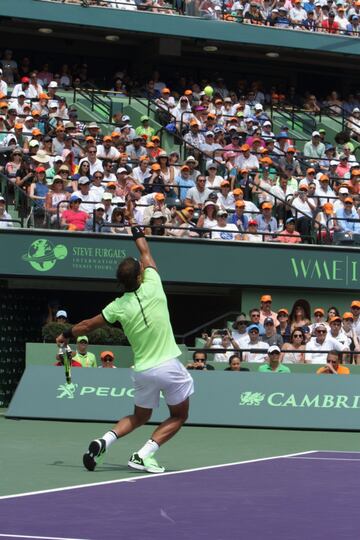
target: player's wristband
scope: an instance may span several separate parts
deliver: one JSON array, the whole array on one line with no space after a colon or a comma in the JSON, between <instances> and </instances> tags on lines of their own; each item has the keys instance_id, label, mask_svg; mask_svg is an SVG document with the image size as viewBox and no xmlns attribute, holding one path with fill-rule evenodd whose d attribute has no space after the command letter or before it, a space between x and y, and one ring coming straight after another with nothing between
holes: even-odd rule
<instances>
[{"instance_id":1,"label":"player's wristband","mask_svg":"<svg viewBox=\"0 0 360 540\"><path fill-rule=\"evenodd\" d=\"M145 236L142 230L139 226L135 225L137 226L132 226L131 229L132 234L133 238L135 241L140 238L144 238Z\"/></svg>"},{"instance_id":2,"label":"player's wristband","mask_svg":"<svg viewBox=\"0 0 360 540\"><path fill-rule=\"evenodd\" d=\"M67 339L70 339L75 337L72 332L72 327L71 327L67 329L65 329L62 333L63 337Z\"/></svg>"}]
</instances>

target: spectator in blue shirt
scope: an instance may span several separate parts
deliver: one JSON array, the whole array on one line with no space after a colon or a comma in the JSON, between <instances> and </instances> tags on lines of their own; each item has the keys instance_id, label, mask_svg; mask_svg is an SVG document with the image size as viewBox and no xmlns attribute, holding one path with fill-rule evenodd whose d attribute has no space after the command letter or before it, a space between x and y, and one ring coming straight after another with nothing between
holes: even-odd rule
<instances>
[{"instance_id":1,"label":"spectator in blue shirt","mask_svg":"<svg viewBox=\"0 0 360 540\"><path fill-rule=\"evenodd\" d=\"M336 223L336 230L344 232L352 232L359 233L360 231L359 215L353 206L353 200L350 196L344 199L344 204L343 208L339 208L336 213L336 217L340 219ZM355 219L359 221L347 221L348 219L351 220Z\"/></svg>"},{"instance_id":2,"label":"spectator in blue shirt","mask_svg":"<svg viewBox=\"0 0 360 540\"><path fill-rule=\"evenodd\" d=\"M317 30L317 23L314 16L314 11L307 11L307 18L302 21L301 27L307 29L305 30L311 31L313 32Z\"/></svg>"},{"instance_id":3,"label":"spectator in blue shirt","mask_svg":"<svg viewBox=\"0 0 360 540\"><path fill-rule=\"evenodd\" d=\"M188 165L183 165L180 170L180 174L175 178L175 180L179 187L180 198L182 202L184 202L186 198L189 188L193 187L195 186L195 182L191 179L190 178L190 169Z\"/></svg>"},{"instance_id":4,"label":"spectator in blue shirt","mask_svg":"<svg viewBox=\"0 0 360 540\"><path fill-rule=\"evenodd\" d=\"M269 202L263 202L261 209L261 215L257 216L258 228L258 232L276 232L278 228L277 220L272 216L272 211L273 205Z\"/></svg>"},{"instance_id":5,"label":"spectator in blue shirt","mask_svg":"<svg viewBox=\"0 0 360 540\"><path fill-rule=\"evenodd\" d=\"M233 223L238 227L239 231L243 232L247 231L249 218L244 214L245 208L245 201L243 200L237 200L235 203L235 211L232 215L229 223Z\"/></svg>"}]
</instances>

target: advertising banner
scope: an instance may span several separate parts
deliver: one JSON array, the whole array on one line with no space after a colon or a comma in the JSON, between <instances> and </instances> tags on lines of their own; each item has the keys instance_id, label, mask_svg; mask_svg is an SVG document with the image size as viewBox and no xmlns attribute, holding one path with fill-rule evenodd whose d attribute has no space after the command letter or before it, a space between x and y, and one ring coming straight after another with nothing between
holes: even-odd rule
<instances>
[{"instance_id":1,"label":"advertising banner","mask_svg":"<svg viewBox=\"0 0 360 540\"><path fill-rule=\"evenodd\" d=\"M239 242L183 240L179 239L151 239L151 250L157 262L162 278L165 282L182 283L196 283L228 285L257 286L266 279L267 286L356 290L360 289L360 251L342 248L333 248L314 246L282 246L271 244L255 245ZM120 236L65 233L17 232L4 232L0 231L0 244L1 252L6 254L0 266L0 276L47 277L114 280L117 266L125 257L138 255L132 237ZM214 264L214 249L216 249L216 260L221 261L221 266L227 272L219 272L218 264Z\"/></svg>"},{"instance_id":2,"label":"advertising banner","mask_svg":"<svg viewBox=\"0 0 360 540\"><path fill-rule=\"evenodd\" d=\"M188 423L196 425L215 425L253 427L352 430L358 431L360 427L360 392L357 376L325 376L305 374L301 375L240 372L200 372L192 371L195 384L195 393L191 398L191 410ZM69 388L65 383L63 368L28 365L6 414L7 418L27 418L102 421L113 422L132 411L134 404L134 391L131 369L73 369L73 386ZM152 421L159 422L168 416L166 404L162 397L159 409L154 410Z\"/></svg>"}]
</instances>

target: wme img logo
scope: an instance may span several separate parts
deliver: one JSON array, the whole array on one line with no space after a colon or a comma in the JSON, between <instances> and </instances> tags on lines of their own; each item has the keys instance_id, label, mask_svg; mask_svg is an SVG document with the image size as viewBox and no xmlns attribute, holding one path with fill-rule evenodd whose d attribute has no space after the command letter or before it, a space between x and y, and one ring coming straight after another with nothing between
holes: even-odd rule
<instances>
[{"instance_id":1,"label":"wme img logo","mask_svg":"<svg viewBox=\"0 0 360 540\"><path fill-rule=\"evenodd\" d=\"M38 239L31 244L27 253L22 256L22 259L30 264L33 269L40 272L45 272L51 270L55 265L58 260L62 260L66 258L68 254L68 251L65 245L59 244L54 246L49 240L43 239Z\"/></svg>"}]
</instances>

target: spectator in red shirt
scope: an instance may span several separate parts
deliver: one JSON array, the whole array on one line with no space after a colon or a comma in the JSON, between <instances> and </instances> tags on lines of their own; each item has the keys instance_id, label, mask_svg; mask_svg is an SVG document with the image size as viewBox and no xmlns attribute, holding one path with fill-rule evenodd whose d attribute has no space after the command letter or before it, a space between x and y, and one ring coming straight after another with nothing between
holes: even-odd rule
<instances>
[{"instance_id":1,"label":"spectator in red shirt","mask_svg":"<svg viewBox=\"0 0 360 540\"><path fill-rule=\"evenodd\" d=\"M89 217L87 213L82 211L79 209L82 199L77 196L72 196L69 200L69 209L65 210L62 214L61 219L61 226L69 230L75 230L82 231L85 229L85 225L88 218Z\"/></svg>"},{"instance_id":2,"label":"spectator in red shirt","mask_svg":"<svg viewBox=\"0 0 360 540\"><path fill-rule=\"evenodd\" d=\"M323 20L321 24L322 31L328 33L332 34L336 34L339 32L339 28L340 28L339 24L335 19L335 13L333 12L329 12L328 19Z\"/></svg>"}]
</instances>

